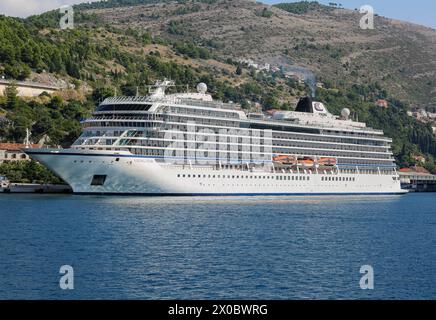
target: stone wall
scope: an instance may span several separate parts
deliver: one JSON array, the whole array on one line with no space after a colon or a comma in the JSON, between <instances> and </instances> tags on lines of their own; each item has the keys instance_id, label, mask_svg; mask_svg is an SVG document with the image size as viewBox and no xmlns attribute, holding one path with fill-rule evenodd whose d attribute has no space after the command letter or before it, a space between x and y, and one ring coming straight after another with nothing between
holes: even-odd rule
<instances>
[{"instance_id":1,"label":"stone wall","mask_svg":"<svg viewBox=\"0 0 436 320\"><path fill-rule=\"evenodd\" d=\"M54 93L57 89L57 88L45 86L39 86L34 84L30 85L23 84L21 83L17 83L16 86L18 91L18 95L22 97L33 97L38 96L45 91L46 92L50 94ZM5 88L9 85L9 83L5 81L1 81L0 84L0 96L3 96Z\"/></svg>"}]
</instances>

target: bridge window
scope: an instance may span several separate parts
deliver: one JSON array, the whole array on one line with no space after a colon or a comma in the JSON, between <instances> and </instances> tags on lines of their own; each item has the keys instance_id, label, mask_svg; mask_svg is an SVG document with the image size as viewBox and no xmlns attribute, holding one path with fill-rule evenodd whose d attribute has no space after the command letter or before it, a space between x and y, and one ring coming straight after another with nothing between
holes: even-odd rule
<instances>
[{"instance_id":1,"label":"bridge window","mask_svg":"<svg viewBox=\"0 0 436 320\"><path fill-rule=\"evenodd\" d=\"M100 105L97 110L97 112L104 111L148 111L151 107L153 105L149 104L111 104L109 105Z\"/></svg>"}]
</instances>

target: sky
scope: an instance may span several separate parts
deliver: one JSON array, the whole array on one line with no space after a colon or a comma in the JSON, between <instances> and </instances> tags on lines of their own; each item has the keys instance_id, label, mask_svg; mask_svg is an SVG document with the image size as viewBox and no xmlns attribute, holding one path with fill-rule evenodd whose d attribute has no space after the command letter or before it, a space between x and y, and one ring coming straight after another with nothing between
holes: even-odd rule
<instances>
[{"instance_id":1,"label":"sky","mask_svg":"<svg viewBox=\"0 0 436 320\"><path fill-rule=\"evenodd\" d=\"M369 5L373 7L375 12L376 13L382 16L415 23L427 26L436 29L436 0L326 0L318 0L318 2L325 4L332 2L342 4L344 8L352 9L359 8L364 5ZM298 1L280 0L263 0L264 3L273 4L283 2L296 2Z\"/></svg>"},{"instance_id":2,"label":"sky","mask_svg":"<svg viewBox=\"0 0 436 320\"><path fill-rule=\"evenodd\" d=\"M436 0L344 0L318 0L318 2L326 4L330 2L340 3L346 8L352 9L359 8L364 5L371 5L379 15L415 23L428 26L436 29ZM39 13L58 8L66 4L75 4L83 2L91 2L90 0L86 1L80 0L0 0L0 14L4 14L10 16L26 17L30 15ZM272 4L282 2L294 2L297 0L262 0L261 2Z\"/></svg>"},{"instance_id":3,"label":"sky","mask_svg":"<svg viewBox=\"0 0 436 320\"><path fill-rule=\"evenodd\" d=\"M0 13L8 16L27 17L27 16L40 13L58 8L59 8L63 5L71 4L75 4L85 2L90 2L92 1L74 0L0 0Z\"/></svg>"}]
</instances>

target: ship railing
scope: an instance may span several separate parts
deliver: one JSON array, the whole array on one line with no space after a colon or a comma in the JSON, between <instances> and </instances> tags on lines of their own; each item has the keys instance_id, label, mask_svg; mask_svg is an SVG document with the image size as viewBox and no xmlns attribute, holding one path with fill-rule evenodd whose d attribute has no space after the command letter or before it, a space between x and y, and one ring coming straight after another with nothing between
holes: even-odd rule
<instances>
[{"instance_id":1,"label":"ship railing","mask_svg":"<svg viewBox=\"0 0 436 320\"><path fill-rule=\"evenodd\" d=\"M175 103L182 104L190 106L204 107L211 108L223 109L234 110L241 110L241 108L238 104L228 103L213 101L205 101L192 99L184 98L175 98L174 101Z\"/></svg>"},{"instance_id":2,"label":"ship railing","mask_svg":"<svg viewBox=\"0 0 436 320\"><path fill-rule=\"evenodd\" d=\"M105 117L91 118L84 121L92 121L109 120L150 120L150 119L143 116L104 116Z\"/></svg>"},{"instance_id":3,"label":"ship railing","mask_svg":"<svg viewBox=\"0 0 436 320\"><path fill-rule=\"evenodd\" d=\"M328 125L315 123L307 123L297 122L299 121L293 122L289 120L297 120L299 119L281 120L275 119L269 118L271 119L263 120L259 120L261 121L277 123L297 125L310 125L316 128L323 129L329 129L333 128L337 130L338 126L333 124L332 125ZM365 131L374 133L383 134L383 131L371 128L365 127L364 128L349 126L345 126L340 128L351 130L355 130L355 132L361 131ZM252 120L256 120L258 119L254 119Z\"/></svg>"},{"instance_id":4,"label":"ship railing","mask_svg":"<svg viewBox=\"0 0 436 320\"><path fill-rule=\"evenodd\" d=\"M382 171L386 172L388 171L393 174L395 171L395 166L371 165L344 165L313 167L305 167L300 165L288 166L267 165L262 167L254 167L250 165L240 163L229 168L220 164L213 164L201 165L187 162L179 163L167 163L162 159L156 160L161 166L165 166L171 169L176 169L180 168L187 169L195 169L197 172L203 170L212 170L217 171L217 173L229 170L233 172L248 173L256 173L260 174L265 173L273 173L277 174L294 175L347 175L362 174L380 175Z\"/></svg>"},{"instance_id":5,"label":"ship railing","mask_svg":"<svg viewBox=\"0 0 436 320\"><path fill-rule=\"evenodd\" d=\"M149 102L151 101L149 97L147 96L137 96L131 97L125 96L122 96L118 97L110 97L105 99L102 103L103 104L121 103L128 102Z\"/></svg>"}]
</instances>

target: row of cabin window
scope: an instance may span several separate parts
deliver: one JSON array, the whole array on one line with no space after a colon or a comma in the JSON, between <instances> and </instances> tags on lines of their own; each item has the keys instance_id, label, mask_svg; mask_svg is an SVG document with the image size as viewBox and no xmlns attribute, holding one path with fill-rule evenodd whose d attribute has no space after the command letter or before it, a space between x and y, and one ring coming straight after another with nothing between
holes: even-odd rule
<instances>
[{"instance_id":1,"label":"row of cabin window","mask_svg":"<svg viewBox=\"0 0 436 320\"><path fill-rule=\"evenodd\" d=\"M240 175L242 176L236 175L205 175L197 174L199 175L192 174L194 175L188 174L178 174L177 177L179 178L181 177L186 178L217 178L240 179L238 178L243 179L255 179L270 179L274 180L274 177L270 176L246 176ZM307 176L276 176L276 180L302 181L309 181L311 177Z\"/></svg>"},{"instance_id":2,"label":"row of cabin window","mask_svg":"<svg viewBox=\"0 0 436 320\"><path fill-rule=\"evenodd\" d=\"M322 176L321 181L344 181L348 182L355 181L355 177L323 177Z\"/></svg>"},{"instance_id":3,"label":"row of cabin window","mask_svg":"<svg viewBox=\"0 0 436 320\"><path fill-rule=\"evenodd\" d=\"M326 136L322 136L320 137L316 137L316 141L327 142L345 143L350 144L354 144L357 146L364 146L369 147L373 146L377 147L381 147L385 145L385 143L376 141L373 141L369 140L365 141L354 139L350 137L342 138L337 138ZM286 133L282 133L273 135L273 140L274 138L279 139L296 139L304 141L309 141L313 142L314 138L312 137L298 136L297 137L291 133Z\"/></svg>"}]
</instances>

